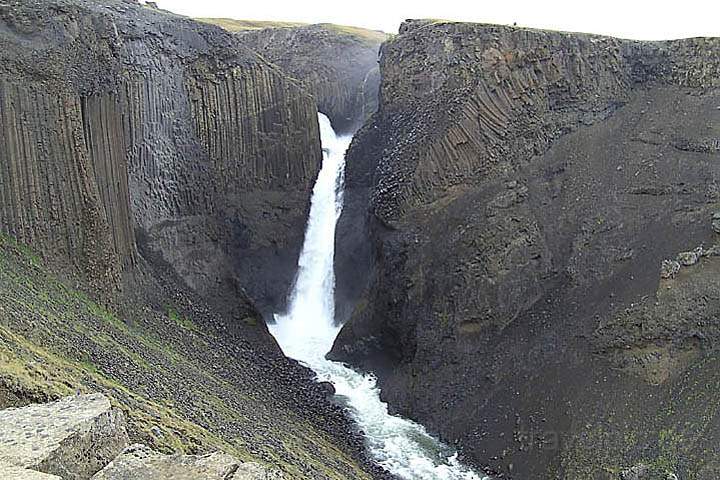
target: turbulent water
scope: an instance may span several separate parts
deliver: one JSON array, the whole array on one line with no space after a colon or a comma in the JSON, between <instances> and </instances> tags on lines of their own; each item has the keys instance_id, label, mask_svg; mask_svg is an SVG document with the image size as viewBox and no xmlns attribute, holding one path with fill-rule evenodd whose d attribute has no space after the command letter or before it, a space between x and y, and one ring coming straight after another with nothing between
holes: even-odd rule
<instances>
[{"instance_id":1,"label":"turbulent water","mask_svg":"<svg viewBox=\"0 0 720 480\"><path fill-rule=\"evenodd\" d=\"M388 414L387 405L380 400L380 391L373 376L360 374L340 363L326 360L325 355L330 349L339 330L334 324L334 272L333 267L335 226L342 209L345 153L351 138L336 136L327 117L319 113L323 156L323 164L312 193L311 206L303 248L299 259L298 272L287 313L275 315L276 324L270 325L270 330L287 356L299 360L316 372L318 380L331 382L335 386L336 394L348 407L353 417L365 434L370 452L381 466L398 477L410 480L479 480L483 477L459 463L453 450L428 434L422 426L406 419Z\"/></svg>"}]
</instances>

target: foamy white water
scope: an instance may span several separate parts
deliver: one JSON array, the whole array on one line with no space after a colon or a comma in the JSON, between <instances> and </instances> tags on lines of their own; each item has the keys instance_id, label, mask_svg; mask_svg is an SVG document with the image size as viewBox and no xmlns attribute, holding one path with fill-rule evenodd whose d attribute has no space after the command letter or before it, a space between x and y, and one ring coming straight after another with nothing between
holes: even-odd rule
<instances>
[{"instance_id":1,"label":"foamy white water","mask_svg":"<svg viewBox=\"0 0 720 480\"><path fill-rule=\"evenodd\" d=\"M319 119L323 152L323 164L312 193L311 206L303 247L299 260L298 270L287 313L275 315L276 323L268 326L286 355L303 363L316 372L319 381L330 381L335 387L337 396L347 405L352 416L364 432L370 452L381 466L398 477L409 480L479 480L485 478L459 463L453 450L428 434L423 426L409 420L389 414L387 405L380 400L380 391L373 376L359 373L341 363L326 360L325 355L331 348L339 329L334 323L334 290L335 282L333 266L336 222L341 212L344 177L345 153L352 137L337 137L327 117L319 113Z\"/></svg>"}]
</instances>

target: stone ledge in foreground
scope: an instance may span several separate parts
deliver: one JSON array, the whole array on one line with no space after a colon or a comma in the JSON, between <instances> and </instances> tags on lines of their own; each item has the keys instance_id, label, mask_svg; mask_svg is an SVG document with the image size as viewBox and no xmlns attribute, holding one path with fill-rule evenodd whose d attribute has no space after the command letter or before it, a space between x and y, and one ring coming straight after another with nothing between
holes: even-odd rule
<instances>
[{"instance_id":1,"label":"stone ledge in foreground","mask_svg":"<svg viewBox=\"0 0 720 480\"><path fill-rule=\"evenodd\" d=\"M19 408L10 408L0 411L0 462L35 471L58 476L65 480L86 480L105 466L130 444L124 417L121 412L112 408L109 399L100 393L68 397L52 403L31 405Z\"/></svg>"},{"instance_id":2,"label":"stone ledge in foreground","mask_svg":"<svg viewBox=\"0 0 720 480\"><path fill-rule=\"evenodd\" d=\"M91 480L279 480L283 479L282 474L256 463L241 463L232 456L218 452L205 455L182 455L178 454L168 455L156 452L144 445L136 444L129 447L112 462L94 476Z\"/></svg>"}]
</instances>

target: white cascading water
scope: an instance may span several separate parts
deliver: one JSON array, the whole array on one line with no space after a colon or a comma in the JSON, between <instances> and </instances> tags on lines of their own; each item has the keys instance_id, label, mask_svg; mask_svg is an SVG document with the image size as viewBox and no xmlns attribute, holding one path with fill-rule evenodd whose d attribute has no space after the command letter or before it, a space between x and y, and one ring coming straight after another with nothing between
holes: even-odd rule
<instances>
[{"instance_id":1,"label":"white cascading water","mask_svg":"<svg viewBox=\"0 0 720 480\"><path fill-rule=\"evenodd\" d=\"M484 478L458 462L453 450L428 434L424 427L409 420L389 414L387 405L380 400L380 392L374 376L361 374L342 364L325 359L340 328L334 321L334 288L335 282L333 266L336 222L342 210L345 156L351 137L337 137L328 118L320 113L319 118L323 155L323 164L312 193L310 213L296 278L287 313L275 315L275 324L269 325L270 330L287 356L302 362L315 372L319 381L330 381L334 386L338 397L347 405L352 416L365 434L369 450L380 466L400 478L411 480L478 480Z\"/></svg>"}]
</instances>

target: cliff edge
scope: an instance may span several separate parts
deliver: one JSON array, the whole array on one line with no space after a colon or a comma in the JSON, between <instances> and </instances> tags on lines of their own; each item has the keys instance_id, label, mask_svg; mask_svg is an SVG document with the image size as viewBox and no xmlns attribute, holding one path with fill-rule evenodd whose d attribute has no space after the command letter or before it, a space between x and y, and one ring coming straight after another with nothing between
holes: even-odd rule
<instances>
[{"instance_id":1,"label":"cliff edge","mask_svg":"<svg viewBox=\"0 0 720 480\"><path fill-rule=\"evenodd\" d=\"M340 134L352 134L377 110L377 98L380 80L378 64L378 54L380 46L390 36L382 32L331 24L301 25L260 25L261 28L251 28L251 22L216 19L207 19L234 31L243 44L254 50L289 76L300 81L316 100L318 109L329 117L336 132Z\"/></svg>"}]
</instances>

